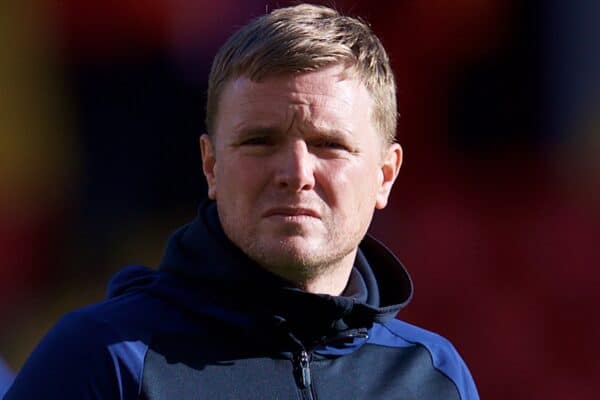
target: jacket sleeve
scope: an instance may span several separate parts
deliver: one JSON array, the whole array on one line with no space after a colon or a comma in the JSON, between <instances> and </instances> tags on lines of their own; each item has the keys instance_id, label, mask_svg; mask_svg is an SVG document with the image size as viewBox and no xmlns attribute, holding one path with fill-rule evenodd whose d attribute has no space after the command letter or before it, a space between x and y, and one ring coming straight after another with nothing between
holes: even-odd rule
<instances>
[{"instance_id":1,"label":"jacket sleeve","mask_svg":"<svg viewBox=\"0 0 600 400\"><path fill-rule=\"evenodd\" d=\"M400 347L406 346L412 344L417 344L425 348L429 354L429 361L432 367L444 376L451 382L456 390L452 392L457 394L460 400L479 400L479 397L475 382L466 364L453 345L445 338L435 333L399 320L393 320L385 324L385 328L389 330L395 338L392 339L388 338L382 341L390 345ZM448 398L439 396L435 398Z\"/></svg>"},{"instance_id":2,"label":"jacket sleeve","mask_svg":"<svg viewBox=\"0 0 600 400\"><path fill-rule=\"evenodd\" d=\"M453 345L448 342L449 354L447 361L440 360L439 368L451 378L456 385L462 400L479 400L479 395L473 378L466 364Z\"/></svg>"},{"instance_id":3,"label":"jacket sleeve","mask_svg":"<svg viewBox=\"0 0 600 400\"><path fill-rule=\"evenodd\" d=\"M434 368L438 369L442 373L448 377L454 384L461 400L479 400L479 395L473 378L466 364L452 343L445 338L437 334L421 330L420 336L425 340L419 342L427 348L430 353Z\"/></svg>"},{"instance_id":4,"label":"jacket sleeve","mask_svg":"<svg viewBox=\"0 0 600 400\"><path fill-rule=\"evenodd\" d=\"M11 383L13 379L13 377L12 373L4 363L2 359L0 357L0 398L2 397L7 390Z\"/></svg>"},{"instance_id":5,"label":"jacket sleeve","mask_svg":"<svg viewBox=\"0 0 600 400\"><path fill-rule=\"evenodd\" d=\"M139 375L141 371L141 360L136 360L139 348L135 348L127 354L127 349L131 350L131 346L126 346L127 342L120 339L110 330L107 324L98 322L81 312L74 312L64 316L36 347L18 374L3 400L48 399L72 400L77 399L136 399L139 391Z\"/></svg>"}]
</instances>

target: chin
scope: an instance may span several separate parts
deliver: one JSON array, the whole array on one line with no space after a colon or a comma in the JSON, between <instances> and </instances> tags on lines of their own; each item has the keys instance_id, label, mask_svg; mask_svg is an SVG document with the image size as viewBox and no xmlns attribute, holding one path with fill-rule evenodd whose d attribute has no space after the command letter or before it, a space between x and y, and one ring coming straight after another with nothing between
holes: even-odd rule
<instances>
[{"instance_id":1,"label":"chin","mask_svg":"<svg viewBox=\"0 0 600 400\"><path fill-rule=\"evenodd\" d=\"M320 258L312 248L292 242L280 242L280 246L273 248L267 250L264 254L266 258L279 263L290 264L307 264L311 263L311 260Z\"/></svg>"},{"instance_id":2,"label":"chin","mask_svg":"<svg viewBox=\"0 0 600 400\"><path fill-rule=\"evenodd\" d=\"M327 256L323 251L323 246L312 246L303 241L293 240L281 240L277 246L263 246L256 244L248 253L254 260L264 267L276 273L286 270L290 272L294 271L301 275L305 275L311 271L317 270L328 261Z\"/></svg>"}]
</instances>

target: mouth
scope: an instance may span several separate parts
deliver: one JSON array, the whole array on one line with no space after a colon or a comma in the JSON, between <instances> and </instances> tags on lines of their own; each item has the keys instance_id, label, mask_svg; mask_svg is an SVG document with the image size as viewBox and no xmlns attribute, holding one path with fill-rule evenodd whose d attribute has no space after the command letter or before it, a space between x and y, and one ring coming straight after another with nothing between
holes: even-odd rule
<instances>
[{"instance_id":1,"label":"mouth","mask_svg":"<svg viewBox=\"0 0 600 400\"><path fill-rule=\"evenodd\" d=\"M274 216L277 217L307 217L320 219L320 214L315 210L309 208L297 207L276 207L269 210L262 215L266 218Z\"/></svg>"}]
</instances>

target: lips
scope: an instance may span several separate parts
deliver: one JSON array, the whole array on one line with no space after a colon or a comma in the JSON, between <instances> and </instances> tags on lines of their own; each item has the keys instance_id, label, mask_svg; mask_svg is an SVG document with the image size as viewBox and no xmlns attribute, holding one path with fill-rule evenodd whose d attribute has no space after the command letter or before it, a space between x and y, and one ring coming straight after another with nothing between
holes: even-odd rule
<instances>
[{"instance_id":1,"label":"lips","mask_svg":"<svg viewBox=\"0 0 600 400\"><path fill-rule=\"evenodd\" d=\"M270 209L264 213L263 217L278 216L290 217L299 216L304 216L316 218L320 218L320 214L316 211L312 209L308 208L300 207L278 207Z\"/></svg>"}]
</instances>

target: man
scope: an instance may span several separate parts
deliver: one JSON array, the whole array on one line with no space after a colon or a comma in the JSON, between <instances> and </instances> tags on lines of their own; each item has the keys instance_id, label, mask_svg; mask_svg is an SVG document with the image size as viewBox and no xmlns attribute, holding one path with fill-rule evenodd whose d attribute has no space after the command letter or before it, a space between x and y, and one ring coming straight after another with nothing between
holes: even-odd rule
<instances>
[{"instance_id":1,"label":"man","mask_svg":"<svg viewBox=\"0 0 600 400\"><path fill-rule=\"evenodd\" d=\"M112 279L107 301L67 314L34 350L5 399L42 398L197 399L478 399L476 389L466 366L451 345L441 337L393 318L411 298L412 284L406 271L391 253L366 233L375 208L384 208L403 159L401 148L394 140L396 125L395 85L388 59L380 42L364 23L322 6L299 5L274 11L249 23L231 37L216 56L210 76L207 109L207 133L199 139L210 200L201 205L197 219L172 235L158 272L137 266L124 270Z\"/></svg>"}]
</instances>

